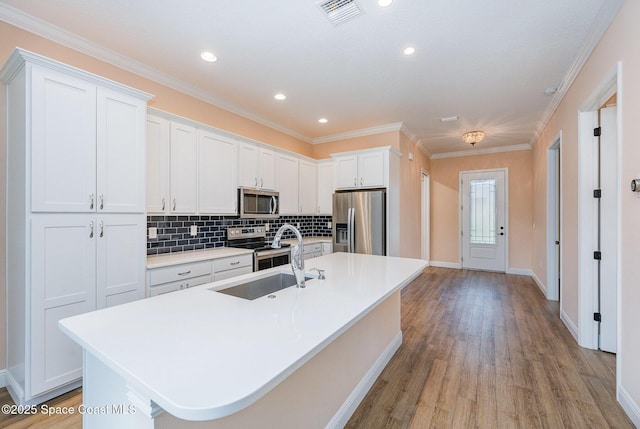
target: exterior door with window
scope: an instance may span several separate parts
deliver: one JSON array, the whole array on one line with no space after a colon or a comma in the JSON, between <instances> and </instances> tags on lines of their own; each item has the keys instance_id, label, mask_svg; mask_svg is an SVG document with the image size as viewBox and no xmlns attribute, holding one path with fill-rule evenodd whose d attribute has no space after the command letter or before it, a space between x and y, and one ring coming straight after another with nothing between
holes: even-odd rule
<instances>
[{"instance_id":1,"label":"exterior door with window","mask_svg":"<svg viewBox=\"0 0 640 429\"><path fill-rule=\"evenodd\" d=\"M506 272L506 240L507 236L506 213L506 193L505 189L506 177L506 170L482 170L484 171L461 172L461 221L462 268Z\"/></svg>"}]
</instances>

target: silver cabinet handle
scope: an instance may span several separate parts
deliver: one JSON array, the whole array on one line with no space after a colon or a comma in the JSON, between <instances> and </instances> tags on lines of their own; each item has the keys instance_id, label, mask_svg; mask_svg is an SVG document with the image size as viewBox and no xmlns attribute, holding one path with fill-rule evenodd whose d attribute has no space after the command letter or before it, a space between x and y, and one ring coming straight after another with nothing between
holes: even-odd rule
<instances>
[{"instance_id":1,"label":"silver cabinet handle","mask_svg":"<svg viewBox=\"0 0 640 429\"><path fill-rule=\"evenodd\" d=\"M172 211L175 211L176 209L176 198L173 198L173 206Z\"/></svg>"},{"instance_id":2,"label":"silver cabinet handle","mask_svg":"<svg viewBox=\"0 0 640 429\"><path fill-rule=\"evenodd\" d=\"M99 224L100 230L99 237L101 237L101 239L104 235L104 225L103 221L100 221Z\"/></svg>"},{"instance_id":3,"label":"silver cabinet handle","mask_svg":"<svg viewBox=\"0 0 640 429\"><path fill-rule=\"evenodd\" d=\"M94 222L92 221L91 220L89 224L90 228L90 232L89 237L92 238L93 238L94 234Z\"/></svg>"},{"instance_id":4,"label":"silver cabinet handle","mask_svg":"<svg viewBox=\"0 0 640 429\"><path fill-rule=\"evenodd\" d=\"M162 209L160 210L164 211L165 210L166 200L163 196L162 201Z\"/></svg>"},{"instance_id":5,"label":"silver cabinet handle","mask_svg":"<svg viewBox=\"0 0 640 429\"><path fill-rule=\"evenodd\" d=\"M258 181L257 177L254 177L254 185L257 189L258 185Z\"/></svg>"},{"instance_id":6,"label":"silver cabinet handle","mask_svg":"<svg viewBox=\"0 0 640 429\"><path fill-rule=\"evenodd\" d=\"M364 185L363 184L363 179L361 176L360 181L360 186Z\"/></svg>"},{"instance_id":7,"label":"silver cabinet handle","mask_svg":"<svg viewBox=\"0 0 640 429\"><path fill-rule=\"evenodd\" d=\"M240 264L240 261L235 261L237 262L231 262L230 265L236 265Z\"/></svg>"},{"instance_id":8,"label":"silver cabinet handle","mask_svg":"<svg viewBox=\"0 0 640 429\"><path fill-rule=\"evenodd\" d=\"M354 178L354 186L357 186L357 178Z\"/></svg>"},{"instance_id":9,"label":"silver cabinet handle","mask_svg":"<svg viewBox=\"0 0 640 429\"><path fill-rule=\"evenodd\" d=\"M94 194L92 193L90 193L90 209L93 210L94 208Z\"/></svg>"},{"instance_id":10,"label":"silver cabinet handle","mask_svg":"<svg viewBox=\"0 0 640 429\"><path fill-rule=\"evenodd\" d=\"M261 177L260 182L260 186L261 188L265 185L263 185L263 180Z\"/></svg>"},{"instance_id":11,"label":"silver cabinet handle","mask_svg":"<svg viewBox=\"0 0 640 429\"><path fill-rule=\"evenodd\" d=\"M100 210L103 210L104 208L104 197L102 193L100 193L99 196L100 205L99 206Z\"/></svg>"},{"instance_id":12,"label":"silver cabinet handle","mask_svg":"<svg viewBox=\"0 0 640 429\"><path fill-rule=\"evenodd\" d=\"M189 270L187 271L178 273L178 275L182 276L187 275L191 273L191 270Z\"/></svg>"},{"instance_id":13,"label":"silver cabinet handle","mask_svg":"<svg viewBox=\"0 0 640 429\"><path fill-rule=\"evenodd\" d=\"M300 205L299 209L299 213L302 213L303 209L302 205Z\"/></svg>"}]
</instances>

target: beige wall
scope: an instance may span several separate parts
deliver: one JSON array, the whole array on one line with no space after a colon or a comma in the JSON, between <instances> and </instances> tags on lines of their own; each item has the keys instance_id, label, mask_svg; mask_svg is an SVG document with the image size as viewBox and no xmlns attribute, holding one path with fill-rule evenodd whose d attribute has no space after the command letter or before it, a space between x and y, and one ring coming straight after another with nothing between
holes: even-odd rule
<instances>
[{"instance_id":1,"label":"beige wall","mask_svg":"<svg viewBox=\"0 0 640 429\"><path fill-rule=\"evenodd\" d=\"M376 147L390 146L400 151L400 133L396 131L391 131L372 135L350 138L327 143L317 144L313 145L313 157L317 159L325 159L330 158L332 153L337 153L349 151L359 150Z\"/></svg>"},{"instance_id":2,"label":"beige wall","mask_svg":"<svg viewBox=\"0 0 640 429\"><path fill-rule=\"evenodd\" d=\"M578 210L576 190L578 183L578 113L582 104L591 98L616 68L619 60L622 65L622 74L618 78L620 91L618 95L621 129L621 194L620 297L618 361L620 365L621 387L628 400L634 401L636 407L640 407L640 335L636 332L640 322L640 265L637 261L637 255L640 251L640 198L628 190L631 179L640 177L640 145L635 137L640 116L640 52L637 42L640 38L640 27L637 23L640 13L640 2L636 0L627 0L574 82L543 132L534 149L534 204L536 208L546 206L546 153L554 138L562 130L562 191L563 199L562 228L563 232L561 292L563 311L578 326ZM544 243L545 211L536 209L534 221L537 226L533 250L534 270L539 279L545 279L546 267L545 263L546 251Z\"/></svg>"},{"instance_id":3,"label":"beige wall","mask_svg":"<svg viewBox=\"0 0 640 429\"><path fill-rule=\"evenodd\" d=\"M531 249L530 245L532 238L532 152L527 150L451 158L431 159L431 261L456 264L460 262L460 218L459 175L460 171L502 168L508 168L508 246L508 269L531 270Z\"/></svg>"}]
</instances>

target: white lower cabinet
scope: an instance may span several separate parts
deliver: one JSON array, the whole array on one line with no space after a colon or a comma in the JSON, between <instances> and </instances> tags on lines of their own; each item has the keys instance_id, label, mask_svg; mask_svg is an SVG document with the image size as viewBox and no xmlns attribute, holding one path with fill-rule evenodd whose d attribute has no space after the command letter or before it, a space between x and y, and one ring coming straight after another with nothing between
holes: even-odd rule
<instances>
[{"instance_id":1,"label":"white lower cabinet","mask_svg":"<svg viewBox=\"0 0 640 429\"><path fill-rule=\"evenodd\" d=\"M145 215L94 215L70 214L33 216L31 222L31 302L30 315L31 333L29 344L30 355L27 360L30 370L30 391L28 396L36 396L47 391L79 379L82 375L82 349L58 329L58 320L113 305L144 298L144 268L145 252L144 243L146 220Z\"/></svg>"},{"instance_id":2,"label":"white lower cabinet","mask_svg":"<svg viewBox=\"0 0 640 429\"><path fill-rule=\"evenodd\" d=\"M186 263L151 269L147 271L149 289L148 294L149 297L180 290L195 286L212 282L213 278L213 270L212 263L210 260L200 262Z\"/></svg>"},{"instance_id":3,"label":"white lower cabinet","mask_svg":"<svg viewBox=\"0 0 640 429\"><path fill-rule=\"evenodd\" d=\"M317 257L322 256L322 243L316 243L304 244L304 260Z\"/></svg>"}]
</instances>

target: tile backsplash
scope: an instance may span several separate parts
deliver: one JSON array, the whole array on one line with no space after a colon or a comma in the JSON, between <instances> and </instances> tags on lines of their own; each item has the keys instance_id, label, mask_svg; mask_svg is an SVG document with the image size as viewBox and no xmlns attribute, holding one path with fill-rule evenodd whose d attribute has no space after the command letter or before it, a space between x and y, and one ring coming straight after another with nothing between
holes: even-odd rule
<instances>
[{"instance_id":1,"label":"tile backsplash","mask_svg":"<svg viewBox=\"0 0 640 429\"><path fill-rule=\"evenodd\" d=\"M237 227L245 225L262 225L269 222L268 242L272 240L279 227L286 223L292 224L294 226L300 225L299 229L303 236L314 236L331 237L332 229L327 227L332 220L332 216L282 216L278 219L241 219L236 216L186 216L147 216L147 234L150 227L157 227L157 238L151 239L147 237L147 255L153 255L227 246L226 229L230 227ZM198 226L198 234L194 237L190 235L190 228L193 224ZM286 231L282 238L296 238L292 232Z\"/></svg>"}]
</instances>

